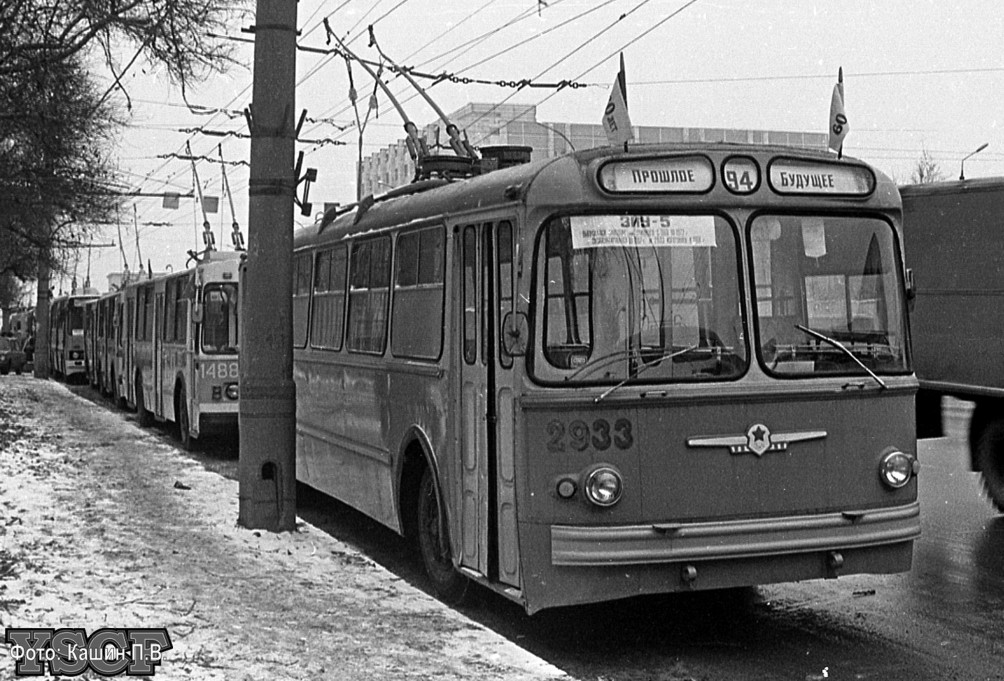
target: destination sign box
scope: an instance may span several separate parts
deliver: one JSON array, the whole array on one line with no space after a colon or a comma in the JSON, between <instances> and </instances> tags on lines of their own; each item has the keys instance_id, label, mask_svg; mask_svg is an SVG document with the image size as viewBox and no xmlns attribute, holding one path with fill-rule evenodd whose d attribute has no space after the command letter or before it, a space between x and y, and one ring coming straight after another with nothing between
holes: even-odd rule
<instances>
[{"instance_id":1,"label":"destination sign box","mask_svg":"<svg viewBox=\"0 0 1004 681\"><path fill-rule=\"evenodd\" d=\"M573 249L609 247L716 247L715 221L713 216L673 215L585 215L571 217L570 221Z\"/></svg>"},{"instance_id":2,"label":"destination sign box","mask_svg":"<svg viewBox=\"0 0 1004 681\"><path fill-rule=\"evenodd\" d=\"M770 164L769 179L772 189L779 194L840 195L855 195L866 196L874 191L875 179L870 170L861 166L806 162L783 159L777 159Z\"/></svg>"},{"instance_id":3,"label":"destination sign box","mask_svg":"<svg viewBox=\"0 0 1004 681\"><path fill-rule=\"evenodd\" d=\"M606 164L599 170L599 183L606 191L618 193L702 193L711 189L714 182L714 170L709 160L701 156L615 161Z\"/></svg>"}]
</instances>

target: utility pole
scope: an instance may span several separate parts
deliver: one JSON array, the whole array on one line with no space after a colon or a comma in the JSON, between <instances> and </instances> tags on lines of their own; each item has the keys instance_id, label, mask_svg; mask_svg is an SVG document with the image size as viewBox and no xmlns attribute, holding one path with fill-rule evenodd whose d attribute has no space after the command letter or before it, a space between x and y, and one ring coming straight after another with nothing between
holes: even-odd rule
<instances>
[{"instance_id":1,"label":"utility pole","mask_svg":"<svg viewBox=\"0 0 1004 681\"><path fill-rule=\"evenodd\" d=\"M292 379L291 293L293 210L297 180L294 169L295 111L295 68L297 0L257 0L254 34L255 38L252 105L248 117L251 131L248 244L241 299L242 331L240 359L240 384L239 525L279 532L295 530L295 386Z\"/></svg>"}]
</instances>

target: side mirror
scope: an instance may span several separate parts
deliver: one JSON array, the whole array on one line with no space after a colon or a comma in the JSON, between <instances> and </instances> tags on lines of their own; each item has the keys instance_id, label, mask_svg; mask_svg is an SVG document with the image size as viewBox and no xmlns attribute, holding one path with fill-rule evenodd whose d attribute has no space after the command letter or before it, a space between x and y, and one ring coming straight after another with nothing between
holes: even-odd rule
<instances>
[{"instance_id":1,"label":"side mirror","mask_svg":"<svg viewBox=\"0 0 1004 681\"><path fill-rule=\"evenodd\" d=\"M525 354L527 349L529 337L528 322L526 315L521 312L510 312L505 315L503 322L502 335L503 348L508 355L515 356L521 356Z\"/></svg>"},{"instance_id":2,"label":"side mirror","mask_svg":"<svg viewBox=\"0 0 1004 681\"><path fill-rule=\"evenodd\" d=\"M202 323L203 319L203 308L201 304L197 303L193 303L192 316L192 321L197 324Z\"/></svg>"}]
</instances>

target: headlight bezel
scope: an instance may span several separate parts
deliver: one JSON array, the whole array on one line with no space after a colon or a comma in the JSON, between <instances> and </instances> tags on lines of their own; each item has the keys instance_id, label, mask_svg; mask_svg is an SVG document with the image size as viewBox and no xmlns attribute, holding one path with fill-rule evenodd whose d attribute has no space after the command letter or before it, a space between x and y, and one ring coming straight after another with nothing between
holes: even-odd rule
<instances>
[{"instance_id":1,"label":"headlight bezel","mask_svg":"<svg viewBox=\"0 0 1004 681\"><path fill-rule=\"evenodd\" d=\"M918 472L918 462L916 458L897 449L890 449L883 453L879 463L879 478L884 485L893 490L898 490L908 485Z\"/></svg>"},{"instance_id":2,"label":"headlight bezel","mask_svg":"<svg viewBox=\"0 0 1004 681\"><path fill-rule=\"evenodd\" d=\"M585 476L582 487L585 498L594 505L601 508L609 508L617 504L624 495L624 486L623 477L614 466L607 464L600 464L590 469Z\"/></svg>"}]
</instances>

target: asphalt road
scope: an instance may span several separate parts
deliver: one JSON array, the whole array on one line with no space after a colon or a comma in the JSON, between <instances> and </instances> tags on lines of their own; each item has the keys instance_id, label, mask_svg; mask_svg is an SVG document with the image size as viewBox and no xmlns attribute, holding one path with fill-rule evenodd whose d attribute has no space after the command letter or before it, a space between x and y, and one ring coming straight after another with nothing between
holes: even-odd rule
<instances>
[{"instance_id":1,"label":"asphalt road","mask_svg":"<svg viewBox=\"0 0 1004 681\"><path fill-rule=\"evenodd\" d=\"M919 443L923 535L915 545L913 570L905 575L844 577L837 580L777 585L724 592L645 598L541 613L531 618L502 597L477 589L461 611L579 679L611 681L729 680L740 681L841 679L930 681L1004 679L1004 520L983 497L978 476L969 471L965 435L967 413L955 409L947 420L948 437ZM298 513L313 524L357 548L419 588L425 586L409 544L338 502L302 487L298 491ZM233 448L213 446L197 457L209 468L235 478L237 465Z\"/></svg>"}]
</instances>

